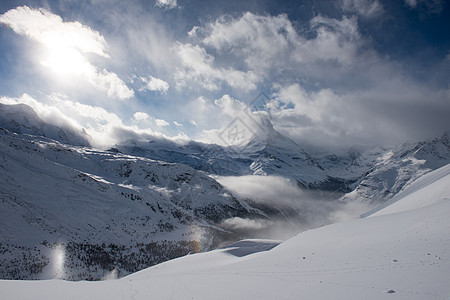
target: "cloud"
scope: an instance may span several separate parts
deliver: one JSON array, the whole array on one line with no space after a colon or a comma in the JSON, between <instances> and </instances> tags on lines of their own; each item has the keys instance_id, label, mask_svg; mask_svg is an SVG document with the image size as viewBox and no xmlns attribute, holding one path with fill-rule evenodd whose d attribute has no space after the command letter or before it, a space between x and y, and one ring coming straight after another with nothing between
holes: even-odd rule
<instances>
[{"instance_id":1,"label":"cloud","mask_svg":"<svg viewBox=\"0 0 450 300\"><path fill-rule=\"evenodd\" d=\"M8 25L17 33L39 42L50 45L59 44L78 50L83 53L93 53L105 57L109 57L106 52L107 44L103 37L96 31L78 22L63 22L62 18L44 9L33 9L25 6L12 9L0 16L0 21Z\"/></svg>"},{"instance_id":2,"label":"cloud","mask_svg":"<svg viewBox=\"0 0 450 300\"><path fill-rule=\"evenodd\" d=\"M358 30L357 19L353 17L350 18L344 17L340 20L325 17L318 15L310 21L311 29L315 30L317 34L316 38L306 40L301 38L296 43L294 58L300 62L331 61L335 61L341 64L347 65L352 63L356 56L356 52L361 43L360 35Z\"/></svg>"},{"instance_id":3,"label":"cloud","mask_svg":"<svg viewBox=\"0 0 450 300\"><path fill-rule=\"evenodd\" d=\"M244 102L227 94L219 98L214 100L208 99L204 97L200 97L192 101L184 107L189 114L195 116L196 120L191 120L191 124L199 128L204 128L194 139L206 143L213 143L226 146L241 144L248 142L261 128L259 117L260 112L252 113ZM239 133L239 139L230 139L228 134L232 131L233 133L236 129Z\"/></svg>"},{"instance_id":4,"label":"cloud","mask_svg":"<svg viewBox=\"0 0 450 300\"><path fill-rule=\"evenodd\" d=\"M295 182L289 179L278 176L262 176L250 175L246 176L235 176L217 177L216 180L232 193L236 197L247 200L251 205L258 207L266 206L271 208L273 213L277 211L282 213L272 215L270 221L264 218L258 219L229 218L220 225L235 230L241 230L245 233L250 231L253 235L258 234L263 237L282 239L286 238L304 230L336 222L357 218L363 213L371 209L371 206L350 203L348 204L338 201L326 200L326 193L317 193L300 189Z\"/></svg>"},{"instance_id":5,"label":"cloud","mask_svg":"<svg viewBox=\"0 0 450 300\"><path fill-rule=\"evenodd\" d=\"M107 43L100 33L78 22L64 22L61 17L50 12L44 9L33 9L26 6L22 6L8 11L0 16L0 22L7 24L17 33L37 42L45 46L44 53L41 54L41 64L47 67L58 75L71 76L81 76L95 88L100 91L105 92L107 96L112 98L127 99L134 96L134 92L114 73L106 70L99 70L87 60L86 54L92 53L104 58L109 58L107 51Z\"/></svg>"},{"instance_id":6,"label":"cloud","mask_svg":"<svg viewBox=\"0 0 450 300\"><path fill-rule=\"evenodd\" d=\"M185 63L185 69L181 71L177 81L185 86L195 81L200 81L204 88L211 90L220 90L222 79L220 69L214 68L216 57L223 60L223 56L227 56L226 62L247 74L255 74L254 87L261 82L275 81L275 88L278 81L307 80L321 83L326 81L338 84L346 77L342 75L342 69L352 70L354 62L358 60L358 51L365 43L360 34L356 17L343 17L339 19L330 18L319 15L310 20L307 32L296 30L285 13L275 16L254 14L249 11L238 17L224 16L202 26L194 26L189 35L193 43L179 45L179 55ZM214 101L214 106L204 98L197 99L197 114L214 115L214 122L220 129L206 129L197 137L204 141L208 140L222 144L221 140L216 138L233 119L238 116L252 132L254 120L246 114L242 114L246 107L244 103L226 95ZM311 124L311 117L323 118L320 109L325 106L315 104L314 114L310 107L308 114L301 114L296 111L283 110L283 116L293 122L299 121L303 124ZM275 121L275 125L290 125L281 116ZM212 122L208 118L202 117L205 121L195 120L201 125ZM333 89L323 89L321 94L334 93ZM229 71L226 81L233 77ZM326 102L327 97L323 96L321 102ZM329 70L324 75L323 69Z\"/></svg>"},{"instance_id":7,"label":"cloud","mask_svg":"<svg viewBox=\"0 0 450 300\"><path fill-rule=\"evenodd\" d=\"M415 9L419 9L419 8L430 13L439 14L441 13L444 8L445 2L446 1L440 0L405 0L405 4L409 6L410 8Z\"/></svg>"},{"instance_id":8,"label":"cloud","mask_svg":"<svg viewBox=\"0 0 450 300\"><path fill-rule=\"evenodd\" d=\"M108 97L113 98L126 99L130 98L134 96L134 91L128 88L127 86L115 73L104 70L100 72L93 68L90 68L88 72L85 73L86 80L90 83L97 89L106 93Z\"/></svg>"},{"instance_id":9,"label":"cloud","mask_svg":"<svg viewBox=\"0 0 450 300\"><path fill-rule=\"evenodd\" d=\"M230 67L226 68L214 67L214 57L203 48L198 45L195 45L189 44L179 44L176 48L176 53L181 61L182 67L178 68L175 77L178 88L184 88L189 87L193 84L201 87L207 90L216 91L221 88L221 83L223 82L229 85L230 87L247 91L256 89L256 83L261 80L253 71L243 72L245 71L236 70Z\"/></svg>"},{"instance_id":10,"label":"cloud","mask_svg":"<svg viewBox=\"0 0 450 300\"><path fill-rule=\"evenodd\" d=\"M327 81L327 76L335 77L342 65L350 65L358 55L357 51L365 43L358 30L357 17L344 17L337 19L328 18L320 15L310 20L308 32L298 32L285 14L274 16L263 16L247 12L238 17L224 16L202 26L194 26L188 34L190 43L179 43L174 49L180 61L180 66L176 68L175 79L178 89L187 88L194 90L220 91L228 86L237 91L251 92L255 90L260 83L283 80L287 78L309 77L313 80ZM323 68L330 70L324 77Z\"/></svg>"},{"instance_id":11,"label":"cloud","mask_svg":"<svg viewBox=\"0 0 450 300\"><path fill-rule=\"evenodd\" d=\"M155 122L158 127L163 127L171 125L166 121L161 119L155 119Z\"/></svg>"},{"instance_id":12,"label":"cloud","mask_svg":"<svg viewBox=\"0 0 450 300\"><path fill-rule=\"evenodd\" d=\"M147 113L143 112L136 112L133 116L135 120L140 121L142 121L147 120L151 118Z\"/></svg>"},{"instance_id":13,"label":"cloud","mask_svg":"<svg viewBox=\"0 0 450 300\"><path fill-rule=\"evenodd\" d=\"M420 139L429 135L438 136L447 126L444 115L448 112L448 84L446 80L449 53L443 64L436 55L430 63L426 51L422 52L423 64L416 63L416 54L410 53L407 58L390 56L392 47L384 44L389 38L381 40L373 31L386 28L386 22L368 22L367 18L373 18L385 13L395 18L399 12L390 10L390 6L379 0L341 0L336 2L333 13L318 10L311 19L292 19L291 14L274 15L243 11L221 15L222 10L218 10L208 18L200 18L196 15L186 15L187 10L177 10L176 14L153 8L144 11L142 1L122 3L118 1L109 7L102 7L97 0L87 5L75 5L73 14L62 10L61 17L46 10L21 7L11 10L0 16L0 20L21 35L38 42L31 50L40 70L46 70L45 79L55 79L47 87L38 86L42 94L50 94L54 90L69 94L73 102L96 104L124 120L121 126L128 122L139 130L144 126L176 134L180 129L172 120L177 120L185 125L183 129L193 137L205 137L204 141L221 142L207 137L209 132L217 137L237 116L253 130L252 119L239 111L261 90L273 99L269 104L274 127L301 144L312 144L317 147L348 146L357 143L363 144L390 143L397 140ZM130 116L137 111L146 111L165 118L172 126L157 127L154 117L138 120ZM442 1L415 0L403 5L416 10L426 10L434 2L437 9ZM98 9L98 17L88 21L68 22L64 14L82 17L86 11ZM26 78L26 85L14 86L14 92L36 94L33 80ZM127 103L96 100L106 98L91 91L95 88L107 97L123 99L136 97ZM14 80L23 78L27 75L16 66ZM78 92L74 94L68 91L69 86ZM132 83L123 82L124 74ZM180 18L180 26L171 26ZM166 112L168 108L172 109L170 118ZM213 9L224 7L216 3Z\"/></svg>"},{"instance_id":14,"label":"cloud","mask_svg":"<svg viewBox=\"0 0 450 300\"><path fill-rule=\"evenodd\" d=\"M103 108L96 106L88 105L69 100L66 96L58 94L52 94L45 98L45 103L37 100L26 94L19 98L8 98L16 103L23 103L32 107L43 121L47 123L63 127L68 126L64 124L69 124L78 128L84 128L91 137L90 144L96 146L100 146L112 144L116 141L115 137L111 134L112 128L124 126L121 120L116 114L109 112Z\"/></svg>"},{"instance_id":15,"label":"cloud","mask_svg":"<svg viewBox=\"0 0 450 300\"><path fill-rule=\"evenodd\" d=\"M264 229L266 229L270 226L273 226L273 222L268 220L260 219L256 220L252 219L246 219L238 217L234 217L224 220L220 225L220 226L233 230L251 230L260 231Z\"/></svg>"},{"instance_id":16,"label":"cloud","mask_svg":"<svg viewBox=\"0 0 450 300\"><path fill-rule=\"evenodd\" d=\"M136 76L136 75L132 77L137 79L143 84L139 89L139 91L143 91L147 90L152 91L157 91L161 93L162 94L166 94L169 88L169 84L165 81L161 79L151 76L151 75L146 78L144 77Z\"/></svg>"},{"instance_id":17,"label":"cloud","mask_svg":"<svg viewBox=\"0 0 450 300\"><path fill-rule=\"evenodd\" d=\"M230 52L240 59L252 70L261 70L266 69L272 65L277 63L278 59L289 54L289 47L292 47L298 37L291 23L286 15L270 16L260 16L247 12L238 18L226 17L222 17L202 28L197 28L197 31L202 38L202 43L213 48L221 53L224 51Z\"/></svg>"},{"instance_id":18,"label":"cloud","mask_svg":"<svg viewBox=\"0 0 450 300\"><path fill-rule=\"evenodd\" d=\"M124 124L119 116L101 107L79 103L79 102L70 100L67 96L59 94L52 94L42 99L38 100L26 94L18 98L1 97L0 102L6 104L17 104L21 103L26 104L33 108L41 119L45 122L51 124L66 128L69 127L74 129L79 132L84 129L91 138L88 142L95 147L106 148L115 144L122 143L130 139L146 141L150 140L156 137L171 140L177 142L185 142L187 138L183 133L173 137L172 138L151 129L145 124L144 128L139 127L135 124L131 125ZM135 120L140 122L154 121L148 114L142 112L138 112L133 115ZM165 120L156 119L154 122L161 127L169 125Z\"/></svg>"},{"instance_id":19,"label":"cloud","mask_svg":"<svg viewBox=\"0 0 450 300\"><path fill-rule=\"evenodd\" d=\"M405 3L411 7L414 8L417 6L417 0L405 0Z\"/></svg>"},{"instance_id":20,"label":"cloud","mask_svg":"<svg viewBox=\"0 0 450 300\"><path fill-rule=\"evenodd\" d=\"M163 80L150 76L148 79L147 84L147 88L152 91L158 91L162 93L166 93L167 92L169 88L169 84Z\"/></svg>"},{"instance_id":21,"label":"cloud","mask_svg":"<svg viewBox=\"0 0 450 300\"><path fill-rule=\"evenodd\" d=\"M177 0L156 0L155 6L158 7L162 8L166 10L169 10L177 7Z\"/></svg>"},{"instance_id":22,"label":"cloud","mask_svg":"<svg viewBox=\"0 0 450 300\"><path fill-rule=\"evenodd\" d=\"M226 94L220 98L214 101L214 104L226 115L232 117L236 117L246 109L247 105L236 99Z\"/></svg>"},{"instance_id":23,"label":"cloud","mask_svg":"<svg viewBox=\"0 0 450 300\"><path fill-rule=\"evenodd\" d=\"M173 120L173 124L179 127L183 127L184 125L178 122L174 121Z\"/></svg>"},{"instance_id":24,"label":"cloud","mask_svg":"<svg viewBox=\"0 0 450 300\"><path fill-rule=\"evenodd\" d=\"M406 138L410 140L420 140L430 136L436 136L442 134L437 128L447 128L450 111L448 104L448 92L442 91L433 91L387 73L391 76L389 82L380 80L375 89L368 91L349 91L339 94L330 89L322 89L316 92L308 92L298 84L294 84L277 87L278 91L274 95L271 111L272 121L277 124L276 128L304 146L313 145L327 149L344 147L355 144L374 145L381 143L393 145ZM380 78L386 77L380 74ZM427 102L422 101L426 98Z\"/></svg>"},{"instance_id":25,"label":"cloud","mask_svg":"<svg viewBox=\"0 0 450 300\"><path fill-rule=\"evenodd\" d=\"M151 66L151 70L156 73L159 77L172 78L176 68L180 63L175 52L176 48L176 42L171 31L164 22L160 22L157 18L148 17L145 13L136 15L135 11L143 9L140 7L136 7L131 3L127 2L125 8L120 11L115 11L108 19L108 26L112 27L118 32L125 36L119 35L110 36L109 39L115 42L123 53L121 57L125 65L132 65L144 75L149 70L144 66Z\"/></svg>"},{"instance_id":26,"label":"cloud","mask_svg":"<svg viewBox=\"0 0 450 300\"><path fill-rule=\"evenodd\" d=\"M56 107L49 105L45 105L39 102L29 95L25 94L18 98L0 97L0 103L10 105L21 104L25 104L31 107L44 122L63 128L69 128L74 129L75 132L82 132L83 128L76 120L64 114Z\"/></svg>"},{"instance_id":27,"label":"cloud","mask_svg":"<svg viewBox=\"0 0 450 300\"><path fill-rule=\"evenodd\" d=\"M375 17L384 12L384 8L379 1L345 1L340 2L344 11L357 15L332 18L320 14L312 18L303 30L296 29L286 15L258 15L247 11L238 17L226 15L200 26L194 26L188 35L189 44L179 44L180 49L186 50L184 61L190 61L191 71L182 75L184 85L195 85L194 81L202 80L203 87L211 91L221 90L223 82L220 76L205 76L217 72L216 65L225 63L242 72L257 74L255 86L270 85L272 99L265 109L270 109L271 120L275 128L303 146L316 149L349 147L355 144L372 145L379 144L390 145L407 140L417 140L440 135L448 128L445 115L449 113L447 88L431 88L429 82L416 80L403 63L377 53L370 39L366 38L360 30L358 16ZM250 132L257 130L248 114L242 114L246 101L234 99L231 93L218 98L199 97L193 101L189 114L198 116L196 121L203 130L196 138L202 141L224 144L218 136L238 117ZM444 73L445 60L432 74Z\"/></svg>"},{"instance_id":28,"label":"cloud","mask_svg":"<svg viewBox=\"0 0 450 300\"><path fill-rule=\"evenodd\" d=\"M243 61L251 71L266 71L270 69L283 67L289 69L299 67L298 63L308 63L320 60L335 60L342 63L348 63L354 54L360 38L357 27L357 19L344 17L340 20L328 18L320 15L310 20L310 29L317 34L311 38L299 35L286 14L275 16L261 16L248 12L237 18L223 17L201 28L197 27L193 35L201 39L202 43L214 49L219 53L228 52L234 54L236 58Z\"/></svg>"},{"instance_id":29,"label":"cloud","mask_svg":"<svg viewBox=\"0 0 450 300\"><path fill-rule=\"evenodd\" d=\"M353 12L358 14L364 17L370 18L378 16L383 13L383 7L381 3L377 0L342 0L341 5L343 10L349 12ZM414 0L406 0L409 1L416 1Z\"/></svg>"},{"instance_id":30,"label":"cloud","mask_svg":"<svg viewBox=\"0 0 450 300\"><path fill-rule=\"evenodd\" d=\"M250 198L260 203L268 204L280 207L284 207L295 206L301 197L305 196L304 192L291 181L285 178L277 176L263 176L250 175L246 176L235 176L221 177L217 178L217 181L229 189L235 194L245 198Z\"/></svg>"}]
</instances>

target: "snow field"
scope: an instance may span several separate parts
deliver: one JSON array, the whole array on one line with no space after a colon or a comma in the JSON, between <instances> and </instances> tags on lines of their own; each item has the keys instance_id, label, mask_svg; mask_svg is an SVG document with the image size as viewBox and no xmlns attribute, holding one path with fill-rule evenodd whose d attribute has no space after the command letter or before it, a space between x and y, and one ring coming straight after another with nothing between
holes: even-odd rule
<instances>
[{"instance_id":1,"label":"snow field","mask_svg":"<svg viewBox=\"0 0 450 300\"><path fill-rule=\"evenodd\" d=\"M448 165L426 175L409 186L403 198L399 193L395 203L380 210L370 217L330 225L304 232L271 249L277 242L259 241L243 242L206 253L190 255L161 264L117 280L98 282L68 282L59 280L39 281L0 281L0 288L5 299L210 299L410 299L446 299L450 294L450 240L448 236L450 229L450 200L450 166ZM253 250L238 251L241 247ZM237 250L234 255L230 250Z\"/></svg>"}]
</instances>

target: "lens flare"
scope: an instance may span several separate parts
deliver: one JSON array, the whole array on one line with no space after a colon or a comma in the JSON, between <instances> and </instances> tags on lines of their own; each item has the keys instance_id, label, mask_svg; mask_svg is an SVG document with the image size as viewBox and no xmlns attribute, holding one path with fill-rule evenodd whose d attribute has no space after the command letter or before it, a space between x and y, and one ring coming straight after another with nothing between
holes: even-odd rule
<instances>
[{"instance_id":1,"label":"lens flare","mask_svg":"<svg viewBox=\"0 0 450 300\"><path fill-rule=\"evenodd\" d=\"M54 268L55 274L55 278L61 279L64 275L65 252L65 249L63 244L59 244L54 248L53 253Z\"/></svg>"},{"instance_id":2,"label":"lens flare","mask_svg":"<svg viewBox=\"0 0 450 300\"><path fill-rule=\"evenodd\" d=\"M203 252L211 249L212 243L212 239L208 233L208 230L199 226L193 226L189 229L191 230L190 235L190 240L194 242L194 249L195 253Z\"/></svg>"}]
</instances>

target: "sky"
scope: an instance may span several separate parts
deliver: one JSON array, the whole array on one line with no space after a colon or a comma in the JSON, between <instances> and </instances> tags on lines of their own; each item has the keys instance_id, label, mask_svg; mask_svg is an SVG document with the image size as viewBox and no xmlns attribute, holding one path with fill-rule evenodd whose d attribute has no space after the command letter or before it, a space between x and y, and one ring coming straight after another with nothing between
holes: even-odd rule
<instances>
[{"instance_id":1,"label":"sky","mask_svg":"<svg viewBox=\"0 0 450 300\"><path fill-rule=\"evenodd\" d=\"M193 140L229 145L236 141L223 133L237 124L244 130L258 136L259 118L270 119L275 129L307 149L326 150L341 149L355 145L389 145L438 137L450 128L450 2L442 0L414 0L258 1L109 0L7 1L0 2L0 104L25 103L33 107L43 121L80 130L85 129L94 145L104 147L132 138L148 140L156 136L181 141Z\"/></svg>"}]
</instances>

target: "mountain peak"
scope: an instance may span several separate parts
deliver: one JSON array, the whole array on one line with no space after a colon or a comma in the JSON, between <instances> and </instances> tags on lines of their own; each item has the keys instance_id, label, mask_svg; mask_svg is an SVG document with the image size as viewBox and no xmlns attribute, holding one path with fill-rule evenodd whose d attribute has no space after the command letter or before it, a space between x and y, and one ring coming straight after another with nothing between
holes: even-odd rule
<instances>
[{"instance_id":1,"label":"mountain peak","mask_svg":"<svg viewBox=\"0 0 450 300\"><path fill-rule=\"evenodd\" d=\"M33 109L33 108L23 103L15 104L4 104L0 103L0 127L18 134L27 134L45 137L56 140L63 143L74 145L89 146L88 135L84 129L79 132L74 128L58 126L44 122Z\"/></svg>"},{"instance_id":2,"label":"mountain peak","mask_svg":"<svg viewBox=\"0 0 450 300\"><path fill-rule=\"evenodd\" d=\"M268 116L258 116L258 126L251 140L247 143L246 148L252 148L260 150L269 147L275 148L290 149L298 149L299 147L294 141L275 130L271 121Z\"/></svg>"}]
</instances>

